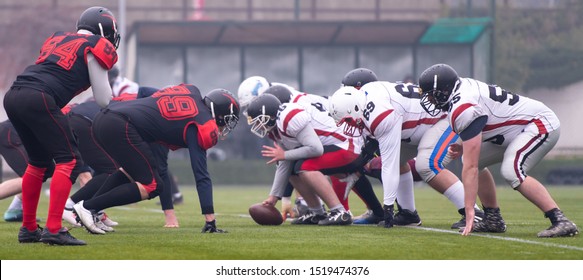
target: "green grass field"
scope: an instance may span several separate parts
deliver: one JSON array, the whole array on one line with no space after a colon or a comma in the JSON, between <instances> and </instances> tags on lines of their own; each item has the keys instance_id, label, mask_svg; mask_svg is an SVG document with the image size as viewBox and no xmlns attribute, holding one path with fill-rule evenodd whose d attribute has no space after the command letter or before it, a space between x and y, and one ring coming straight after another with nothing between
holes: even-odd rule
<instances>
[{"instance_id":1,"label":"green grass field","mask_svg":"<svg viewBox=\"0 0 583 280\"><path fill-rule=\"evenodd\" d=\"M71 231L75 237L87 241L88 246L74 247L62 247L40 244L19 244L16 239L20 223L0 222L0 260L41 260L45 259L68 260L310 260L547 260L583 260L583 239L580 235L574 238L541 239L536 237L537 232L549 226L548 220L543 218L543 214L519 194L508 187L499 188L498 194L503 216L508 224L508 231L503 234L477 234L467 237L463 237L448 227L460 218L453 206L441 195L426 186L416 187L416 203L424 225L416 228L395 228L389 229L373 226L324 227L314 226L292 226L287 222L280 226L258 226L247 214L248 205L262 201L266 196L270 187L236 187L217 186L214 191L218 226L229 231L229 234L200 234L203 222L195 189L191 187L181 187L185 197L185 203L176 207L181 228L163 228L164 220L163 215L155 200L111 209L107 211L112 218L120 223L115 232L104 235L91 235L83 229L77 228ZM583 226L583 187L550 187L550 191L568 217ZM352 213L358 215L364 211L364 204L352 193L351 198ZM48 197L42 195L39 211L41 219L46 219ZM0 200L0 209L5 211L11 199ZM375 186L376 195L383 195L380 186Z\"/></svg>"}]
</instances>

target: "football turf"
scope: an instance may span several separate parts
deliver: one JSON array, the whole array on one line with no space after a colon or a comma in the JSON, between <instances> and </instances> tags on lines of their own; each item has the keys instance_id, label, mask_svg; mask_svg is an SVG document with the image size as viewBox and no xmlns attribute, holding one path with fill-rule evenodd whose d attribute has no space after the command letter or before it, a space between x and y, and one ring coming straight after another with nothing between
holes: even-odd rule
<instances>
[{"instance_id":1,"label":"football turf","mask_svg":"<svg viewBox=\"0 0 583 280\"><path fill-rule=\"evenodd\" d=\"M508 232L501 234L474 234L468 237L463 237L449 227L460 218L452 204L432 189L423 185L415 188L417 208L423 223L421 227L410 228L402 227L387 229L375 226L292 226L288 221L280 226L261 226L254 223L247 213L249 206L266 198L269 186L232 187L220 186L214 188L215 206L218 227L227 230L227 234L200 234L204 221L201 215L195 188L183 186L184 204L175 206L181 228L163 228L164 218L156 199L106 210L110 217L120 223L115 232L104 235L91 235L81 228L72 229L71 234L87 242L88 246L72 247L51 246L39 243L33 244L21 244L16 240L20 223L0 222L0 259L5 260L187 260L423 260L583 260L583 238L579 235L573 238L540 239L536 237L537 232L548 227L549 222L538 209L516 192L507 187L498 188L498 196L503 216L508 226ZM583 187L549 187L550 192L567 216L581 227L583 223ZM350 200L353 214L360 215L366 208L357 196L351 194ZM42 194L39 208L40 218L46 219L48 197ZM12 199L0 200L1 212L6 209ZM374 191L381 197L383 191L377 184Z\"/></svg>"}]
</instances>

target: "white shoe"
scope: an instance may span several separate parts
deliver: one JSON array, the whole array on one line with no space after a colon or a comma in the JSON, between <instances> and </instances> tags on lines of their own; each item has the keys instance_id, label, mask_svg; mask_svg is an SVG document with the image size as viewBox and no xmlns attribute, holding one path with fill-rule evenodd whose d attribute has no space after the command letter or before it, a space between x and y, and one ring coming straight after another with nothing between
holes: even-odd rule
<instances>
[{"instance_id":1,"label":"white shoe","mask_svg":"<svg viewBox=\"0 0 583 280\"><path fill-rule=\"evenodd\" d=\"M109 227L114 227L118 225L119 223L110 219L106 213L102 211L101 211L99 212L98 213L98 219L105 225Z\"/></svg>"},{"instance_id":2,"label":"white shoe","mask_svg":"<svg viewBox=\"0 0 583 280\"><path fill-rule=\"evenodd\" d=\"M63 212L62 219L74 227L81 227L81 224L78 223L76 219L76 215L73 213L73 209L71 208L65 208Z\"/></svg>"},{"instance_id":3,"label":"white shoe","mask_svg":"<svg viewBox=\"0 0 583 280\"><path fill-rule=\"evenodd\" d=\"M114 228L110 227L106 225L101 221L99 221L95 223L95 226L102 230L106 232L113 232L115 231Z\"/></svg>"},{"instance_id":4,"label":"white shoe","mask_svg":"<svg viewBox=\"0 0 583 280\"><path fill-rule=\"evenodd\" d=\"M87 231L93 234L105 234L105 231L99 228L95 225L95 223L97 219L96 218L91 211L84 208L83 203L85 201L81 201L79 202L73 206L73 210L77 217L77 221L85 227Z\"/></svg>"}]
</instances>

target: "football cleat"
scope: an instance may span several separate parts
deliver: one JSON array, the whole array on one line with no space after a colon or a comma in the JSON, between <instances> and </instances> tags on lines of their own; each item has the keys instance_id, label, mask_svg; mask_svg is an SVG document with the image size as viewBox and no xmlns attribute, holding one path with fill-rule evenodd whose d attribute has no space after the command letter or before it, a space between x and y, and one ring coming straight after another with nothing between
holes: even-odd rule
<instances>
[{"instance_id":1,"label":"football cleat","mask_svg":"<svg viewBox=\"0 0 583 280\"><path fill-rule=\"evenodd\" d=\"M453 224L452 223L451 229L457 229L464 228L466 224L465 208L462 208L457 211L462 215L462 218L457 222ZM474 223L477 223L483 220L485 216L485 213L481 210L476 209L475 212Z\"/></svg>"},{"instance_id":2,"label":"football cleat","mask_svg":"<svg viewBox=\"0 0 583 280\"><path fill-rule=\"evenodd\" d=\"M420 218L416 210L415 211L411 211L406 209L399 209L399 210L394 216L393 220L393 224L396 226L420 226L422 223Z\"/></svg>"},{"instance_id":3,"label":"football cleat","mask_svg":"<svg viewBox=\"0 0 583 280\"><path fill-rule=\"evenodd\" d=\"M95 223L99 221L94 211L91 211L84 208L83 203L85 201L81 201L73 206L73 210L76 216L77 222L81 224L89 233L96 234L105 234L105 231L96 226Z\"/></svg>"},{"instance_id":4,"label":"football cleat","mask_svg":"<svg viewBox=\"0 0 583 280\"><path fill-rule=\"evenodd\" d=\"M320 222L319 221L323 220L327 218L327 215L323 214L316 214L312 211L308 211L307 213L301 216L300 216L292 221L291 224L298 225L316 225Z\"/></svg>"},{"instance_id":5,"label":"football cleat","mask_svg":"<svg viewBox=\"0 0 583 280\"><path fill-rule=\"evenodd\" d=\"M41 240L41 235L43 228L37 225L37 227L34 231L30 231L25 227L24 226L20 228L18 235L18 241L21 243L33 243L40 242Z\"/></svg>"},{"instance_id":6,"label":"football cleat","mask_svg":"<svg viewBox=\"0 0 583 280\"><path fill-rule=\"evenodd\" d=\"M352 224L352 216L349 211L345 211L333 210L326 218L319 221L318 224L319 225L327 226L332 225L348 225Z\"/></svg>"},{"instance_id":7,"label":"football cleat","mask_svg":"<svg viewBox=\"0 0 583 280\"><path fill-rule=\"evenodd\" d=\"M54 234L50 233L46 227L43 231L41 235L40 241L46 244L53 245L77 246L82 245L86 245L85 241L77 239L71 235L67 229L63 227L60 229L58 233Z\"/></svg>"},{"instance_id":8,"label":"football cleat","mask_svg":"<svg viewBox=\"0 0 583 280\"><path fill-rule=\"evenodd\" d=\"M545 217L549 218L552 224L549 228L538 233L537 237L545 238L560 237L571 237L577 235L579 231L576 225L564 216L563 212L557 208L545 213Z\"/></svg>"},{"instance_id":9,"label":"football cleat","mask_svg":"<svg viewBox=\"0 0 583 280\"><path fill-rule=\"evenodd\" d=\"M81 226L77 221L76 216L73 211L73 208L65 208L63 212L62 219L74 227L81 227Z\"/></svg>"},{"instance_id":10,"label":"football cleat","mask_svg":"<svg viewBox=\"0 0 583 280\"><path fill-rule=\"evenodd\" d=\"M364 225L374 224L378 224L379 222L383 221L383 217L377 216L375 216L372 210L367 210L366 212L359 216L353 218L353 224Z\"/></svg>"},{"instance_id":11,"label":"football cleat","mask_svg":"<svg viewBox=\"0 0 583 280\"><path fill-rule=\"evenodd\" d=\"M103 211L99 211L97 214L99 220L105 225L109 227L114 227L118 225L119 223L110 219L108 215L104 212Z\"/></svg>"},{"instance_id":12,"label":"football cleat","mask_svg":"<svg viewBox=\"0 0 583 280\"><path fill-rule=\"evenodd\" d=\"M473 232L485 232L498 233L502 233L506 232L507 227L500 213L500 208L488 208L484 207L484 215L485 213L484 219L474 224L473 228Z\"/></svg>"}]
</instances>

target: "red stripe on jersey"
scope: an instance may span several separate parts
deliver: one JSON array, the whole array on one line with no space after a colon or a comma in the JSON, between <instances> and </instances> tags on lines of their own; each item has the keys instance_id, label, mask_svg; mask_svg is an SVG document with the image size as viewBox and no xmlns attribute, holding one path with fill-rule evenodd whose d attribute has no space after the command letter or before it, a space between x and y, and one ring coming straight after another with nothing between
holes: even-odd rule
<instances>
[{"instance_id":1,"label":"red stripe on jersey","mask_svg":"<svg viewBox=\"0 0 583 280\"><path fill-rule=\"evenodd\" d=\"M445 115L442 116L438 118L425 118L417 120L403 122L402 129L411 129L423 124L433 125L434 124L445 117L447 116Z\"/></svg>"},{"instance_id":2,"label":"red stripe on jersey","mask_svg":"<svg viewBox=\"0 0 583 280\"><path fill-rule=\"evenodd\" d=\"M379 115L372 123L371 125L370 132L374 135L376 128L385 118L393 112L393 110L387 110Z\"/></svg>"},{"instance_id":3,"label":"red stripe on jersey","mask_svg":"<svg viewBox=\"0 0 583 280\"><path fill-rule=\"evenodd\" d=\"M474 104L466 103L460 106L453 112L451 120L451 124L455 124L456 122L456 120L463 111L473 106L474 106ZM454 125L452 125L452 128L454 128ZM455 132L455 129L454 130Z\"/></svg>"},{"instance_id":4,"label":"red stripe on jersey","mask_svg":"<svg viewBox=\"0 0 583 280\"><path fill-rule=\"evenodd\" d=\"M293 103L297 103L301 97L303 97L307 95L308 94L302 93L304 94L299 94L294 98Z\"/></svg>"},{"instance_id":5,"label":"red stripe on jersey","mask_svg":"<svg viewBox=\"0 0 583 280\"><path fill-rule=\"evenodd\" d=\"M343 142L347 140L347 138L335 132L331 132L317 129L314 129L316 133L318 136L333 137Z\"/></svg>"},{"instance_id":6,"label":"red stripe on jersey","mask_svg":"<svg viewBox=\"0 0 583 280\"><path fill-rule=\"evenodd\" d=\"M526 125L530 123L530 121L524 120L513 120L505 122L496 124L489 125L486 125L483 130L484 131L488 131L496 129L504 126L519 125Z\"/></svg>"},{"instance_id":7,"label":"red stripe on jersey","mask_svg":"<svg viewBox=\"0 0 583 280\"><path fill-rule=\"evenodd\" d=\"M286 116L283 123L283 130L282 132L285 136L286 134L288 125L292 118L296 115L305 110L299 109L294 109L290 111Z\"/></svg>"}]
</instances>

